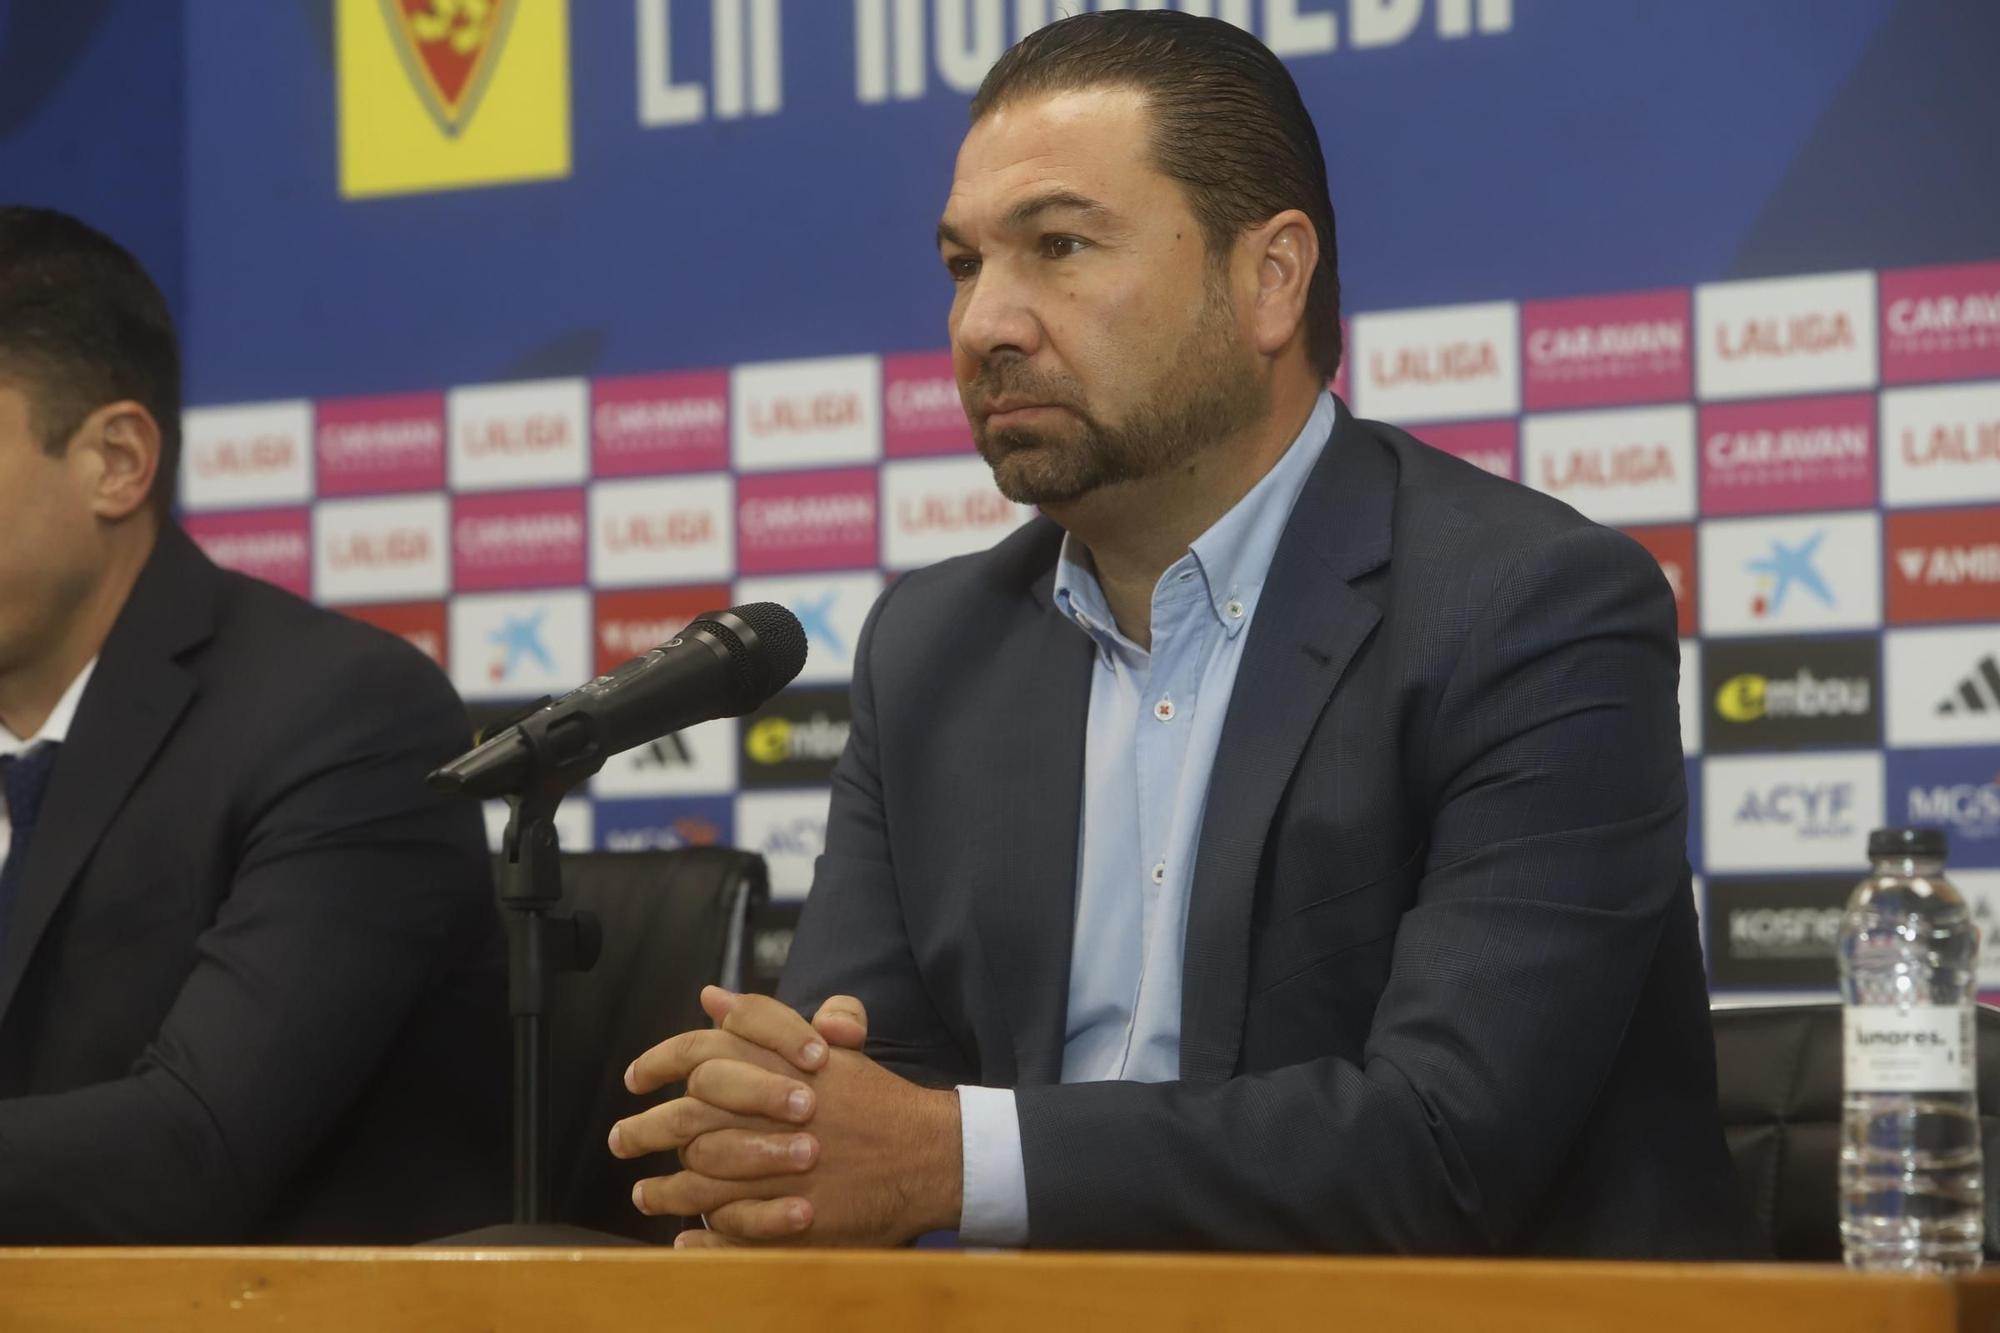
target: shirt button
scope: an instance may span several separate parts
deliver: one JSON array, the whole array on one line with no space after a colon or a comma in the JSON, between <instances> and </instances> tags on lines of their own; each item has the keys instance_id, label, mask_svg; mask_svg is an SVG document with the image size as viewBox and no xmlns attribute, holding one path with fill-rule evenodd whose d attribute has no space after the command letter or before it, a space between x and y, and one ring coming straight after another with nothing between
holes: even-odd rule
<instances>
[{"instance_id":1,"label":"shirt button","mask_svg":"<svg viewBox=\"0 0 2000 1333\"><path fill-rule=\"evenodd\" d=\"M1175 717L1176 711L1174 706L1170 699L1164 697L1155 705L1154 715L1160 722L1170 722Z\"/></svg>"},{"instance_id":2,"label":"shirt button","mask_svg":"<svg viewBox=\"0 0 2000 1333\"><path fill-rule=\"evenodd\" d=\"M1243 603L1239 600L1233 598L1227 602L1225 609L1231 619L1240 619L1244 613Z\"/></svg>"},{"instance_id":3,"label":"shirt button","mask_svg":"<svg viewBox=\"0 0 2000 1333\"><path fill-rule=\"evenodd\" d=\"M1166 873L1165 863L1162 861L1155 864L1151 872L1152 882L1156 885L1163 884Z\"/></svg>"}]
</instances>

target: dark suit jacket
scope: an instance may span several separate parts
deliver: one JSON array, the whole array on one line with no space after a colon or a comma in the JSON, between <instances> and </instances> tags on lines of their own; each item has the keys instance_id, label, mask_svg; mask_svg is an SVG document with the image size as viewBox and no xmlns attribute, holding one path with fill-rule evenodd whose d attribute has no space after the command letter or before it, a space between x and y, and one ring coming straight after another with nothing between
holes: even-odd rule
<instances>
[{"instance_id":1,"label":"dark suit jacket","mask_svg":"<svg viewBox=\"0 0 2000 1333\"><path fill-rule=\"evenodd\" d=\"M869 1006L871 1053L914 1079L1017 1087L1032 1245L1706 1257L1736 1250L1738 1207L1717 1109L1713 1051L1684 843L1686 796L1678 729L1675 612L1668 585L1641 547L1529 489L1502 481L1344 409L1283 535L1250 632L1213 769L1188 911L1179 1081L1058 1085L1071 955L1091 643L1050 604L1059 529L1038 519L990 551L905 576L877 604L856 663L852 739L837 769L826 847L780 992L808 1014L828 993L853 992Z\"/></svg>"},{"instance_id":2,"label":"dark suit jacket","mask_svg":"<svg viewBox=\"0 0 2000 1333\"><path fill-rule=\"evenodd\" d=\"M430 794L423 775L466 744L464 713L440 672L401 640L211 564L177 527L167 527L103 648L52 777L0 955L0 1242L391 1242L435 1237L506 1217L507 1037L500 937L478 809Z\"/></svg>"}]
</instances>

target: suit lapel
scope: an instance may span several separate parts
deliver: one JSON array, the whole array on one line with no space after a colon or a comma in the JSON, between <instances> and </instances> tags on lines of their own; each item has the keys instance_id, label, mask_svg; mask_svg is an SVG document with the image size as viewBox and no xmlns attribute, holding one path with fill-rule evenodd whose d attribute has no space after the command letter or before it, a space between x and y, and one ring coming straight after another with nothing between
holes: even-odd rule
<instances>
[{"instance_id":1,"label":"suit lapel","mask_svg":"<svg viewBox=\"0 0 2000 1333\"><path fill-rule=\"evenodd\" d=\"M171 524L164 528L152 554L105 643L56 764L0 954L0 1016L4 1016L38 943L103 833L196 693L194 677L174 658L213 634L215 571L188 538Z\"/></svg>"},{"instance_id":2,"label":"suit lapel","mask_svg":"<svg viewBox=\"0 0 2000 1333\"><path fill-rule=\"evenodd\" d=\"M1193 1082L1218 1082L1233 1075L1241 1043L1247 988L1250 925L1258 875L1274 814L1313 728L1348 665L1381 616L1376 605L1351 587L1349 582L1387 562L1397 469L1384 447L1356 426L1342 405L1331 438L1300 496L1274 557L1239 668L1210 780L1190 898L1183 977L1180 1077Z\"/></svg>"},{"instance_id":3,"label":"suit lapel","mask_svg":"<svg viewBox=\"0 0 2000 1333\"><path fill-rule=\"evenodd\" d=\"M982 946L992 978L1002 995L1013 1039L1019 1084L1053 1084L1060 1074L1074 927L1078 848L1092 647L1087 635L1065 622L1051 604L1052 569L1035 587L1035 621L1031 631L1014 639L1022 651L1009 654L1003 672L1028 681L1023 712L996 709L991 724L1002 729L993 751L1001 757L994 794L1004 802L995 880L985 884L976 904Z\"/></svg>"}]
</instances>

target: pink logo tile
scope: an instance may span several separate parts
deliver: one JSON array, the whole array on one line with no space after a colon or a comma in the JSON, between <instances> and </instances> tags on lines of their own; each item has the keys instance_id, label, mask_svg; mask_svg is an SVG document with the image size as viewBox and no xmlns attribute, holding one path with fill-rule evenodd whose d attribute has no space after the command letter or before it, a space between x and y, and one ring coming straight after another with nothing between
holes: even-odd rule
<instances>
[{"instance_id":1,"label":"pink logo tile","mask_svg":"<svg viewBox=\"0 0 2000 1333\"><path fill-rule=\"evenodd\" d=\"M1886 271L1880 275L1879 297L1882 311L1881 362L1883 383L1896 383L2000 376L2000 262Z\"/></svg>"},{"instance_id":2,"label":"pink logo tile","mask_svg":"<svg viewBox=\"0 0 2000 1333\"><path fill-rule=\"evenodd\" d=\"M729 372L717 370L598 379L591 384L591 433L594 474L601 477L723 470L729 466Z\"/></svg>"},{"instance_id":3,"label":"pink logo tile","mask_svg":"<svg viewBox=\"0 0 2000 1333\"><path fill-rule=\"evenodd\" d=\"M1612 404L1656 402L1688 398L1691 384L1690 301L1686 289L1674 289L1617 295L1527 302L1522 308L1524 399L1528 411Z\"/></svg>"},{"instance_id":4,"label":"pink logo tile","mask_svg":"<svg viewBox=\"0 0 2000 1333\"><path fill-rule=\"evenodd\" d=\"M883 358L885 454L890 457L906 457L973 452L971 430L960 399L949 351L894 355Z\"/></svg>"},{"instance_id":5,"label":"pink logo tile","mask_svg":"<svg viewBox=\"0 0 2000 1333\"><path fill-rule=\"evenodd\" d=\"M322 400L317 406L316 451L319 495L338 496L441 489L445 480L445 410L443 394L420 393L394 396Z\"/></svg>"},{"instance_id":6,"label":"pink logo tile","mask_svg":"<svg viewBox=\"0 0 2000 1333\"><path fill-rule=\"evenodd\" d=\"M1500 477L1517 481L1518 431L1516 421L1502 421L1438 425L1423 427L1418 434L1423 442L1458 457Z\"/></svg>"},{"instance_id":7,"label":"pink logo tile","mask_svg":"<svg viewBox=\"0 0 2000 1333\"><path fill-rule=\"evenodd\" d=\"M270 583L302 597L310 598L312 565L309 512L303 508L187 516L184 528L215 564Z\"/></svg>"},{"instance_id":8,"label":"pink logo tile","mask_svg":"<svg viewBox=\"0 0 2000 1333\"><path fill-rule=\"evenodd\" d=\"M549 491L454 496L451 533L455 590L463 592L579 585L585 582L587 535L584 493L579 488Z\"/></svg>"},{"instance_id":9,"label":"pink logo tile","mask_svg":"<svg viewBox=\"0 0 2000 1333\"><path fill-rule=\"evenodd\" d=\"M1740 514L1848 508L1874 504L1876 490L1875 399L1868 393L1704 406L1699 415L1701 510L1707 514Z\"/></svg>"},{"instance_id":10,"label":"pink logo tile","mask_svg":"<svg viewBox=\"0 0 2000 1333\"><path fill-rule=\"evenodd\" d=\"M875 567L878 562L878 474L873 468L831 472L740 477L737 484L739 572L753 574Z\"/></svg>"}]
</instances>

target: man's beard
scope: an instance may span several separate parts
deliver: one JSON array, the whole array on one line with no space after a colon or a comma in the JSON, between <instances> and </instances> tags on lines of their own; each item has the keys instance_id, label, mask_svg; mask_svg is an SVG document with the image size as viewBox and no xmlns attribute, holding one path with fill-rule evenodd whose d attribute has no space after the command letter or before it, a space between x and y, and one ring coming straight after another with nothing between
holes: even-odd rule
<instances>
[{"instance_id":1,"label":"man's beard","mask_svg":"<svg viewBox=\"0 0 2000 1333\"><path fill-rule=\"evenodd\" d=\"M1002 494L1018 503L1045 507L1072 501L1104 487L1160 475L1182 465L1261 416L1265 405L1253 362L1236 329L1226 287L1218 274L1210 273L1203 308L1169 368L1155 379L1126 420L1103 422L1087 409L1074 383L1065 377L1041 375L1017 355L985 362L972 384L974 402L1008 398L1055 405L1075 419L1073 427L988 427L975 418L974 439Z\"/></svg>"}]
</instances>

